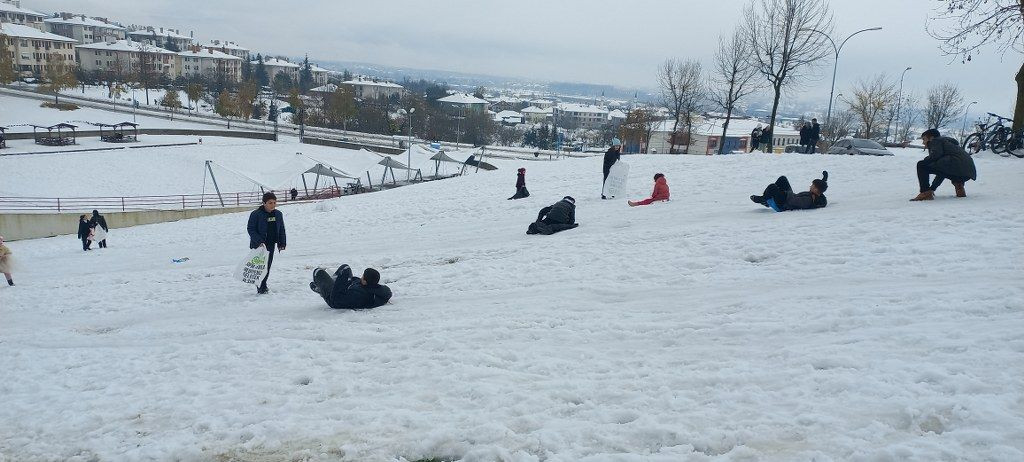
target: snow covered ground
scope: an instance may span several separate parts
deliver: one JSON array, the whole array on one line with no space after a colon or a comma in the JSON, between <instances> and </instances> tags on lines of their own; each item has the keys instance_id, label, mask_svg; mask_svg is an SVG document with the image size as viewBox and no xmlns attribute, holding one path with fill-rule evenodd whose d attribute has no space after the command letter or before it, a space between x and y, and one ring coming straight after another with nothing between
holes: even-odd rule
<instances>
[{"instance_id":1,"label":"snow covered ground","mask_svg":"<svg viewBox=\"0 0 1024 462\"><path fill-rule=\"evenodd\" d=\"M71 111L62 111L55 109L39 107L44 101L36 99L0 95L0 126L8 127L8 133L21 132L32 132L32 127L27 125L51 126L63 122L79 126L79 129L97 129L87 123L102 123L111 124L134 120L132 115L85 107ZM176 118L170 121L168 117L159 117L136 115L136 121L142 128L210 128L210 126L193 122L183 121ZM19 141L11 141L12 147Z\"/></svg>"},{"instance_id":2,"label":"snow covered ground","mask_svg":"<svg viewBox=\"0 0 1024 462\"><path fill-rule=\"evenodd\" d=\"M510 203L517 163L505 162L494 172L284 209L290 245L276 260L267 297L230 279L236 262L246 253L245 213L113 231L109 249L83 253L72 236L10 243L19 263L15 287L0 289L0 460L305 460L384 461L434 458L478 461L879 460L1023 460L1024 449L1024 205L1016 192L1024 181L1024 161L987 156L978 159L979 181L967 184L968 199L955 199L947 183L935 202L907 203L917 191L913 167L921 152L902 151L890 158L784 155L630 157L632 198L647 195L654 172L667 174L674 201L631 210L622 199L599 201L600 158L524 164L532 198ZM390 305L366 312L331 311L307 286L313 267L343 264L378 267L396 295ZM828 209L775 214L746 199L782 173L802 188L825 169L831 171ZM538 210L568 194L577 198L580 228L547 238L523 234Z\"/></svg>"}]
</instances>

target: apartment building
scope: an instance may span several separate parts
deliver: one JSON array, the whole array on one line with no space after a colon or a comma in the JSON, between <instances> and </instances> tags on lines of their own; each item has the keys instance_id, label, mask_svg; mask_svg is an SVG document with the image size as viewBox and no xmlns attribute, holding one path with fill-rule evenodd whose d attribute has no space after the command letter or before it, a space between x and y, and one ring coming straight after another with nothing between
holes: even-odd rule
<instances>
[{"instance_id":1,"label":"apartment building","mask_svg":"<svg viewBox=\"0 0 1024 462\"><path fill-rule=\"evenodd\" d=\"M204 48L210 50L217 51L246 60L250 60L250 50L241 46L234 42L228 41L214 40L201 46Z\"/></svg>"},{"instance_id":2,"label":"apartment building","mask_svg":"<svg viewBox=\"0 0 1024 462\"><path fill-rule=\"evenodd\" d=\"M84 15L71 15L63 12L60 16L45 19L44 23L48 32L74 39L81 44L121 40L126 38L126 29L118 25L111 23L104 18L89 18Z\"/></svg>"},{"instance_id":3,"label":"apartment building","mask_svg":"<svg viewBox=\"0 0 1024 462\"><path fill-rule=\"evenodd\" d=\"M139 42L158 47L166 48L169 43L179 50L187 50L193 43L193 38L190 36L182 35L178 29L146 27L142 28L135 26L137 28L127 32L127 38L135 42Z\"/></svg>"},{"instance_id":4,"label":"apartment building","mask_svg":"<svg viewBox=\"0 0 1024 462\"><path fill-rule=\"evenodd\" d=\"M456 93L437 100L444 108L453 111L470 113L474 112L479 113L483 113L488 105L487 101L465 93Z\"/></svg>"},{"instance_id":5,"label":"apartment building","mask_svg":"<svg viewBox=\"0 0 1024 462\"><path fill-rule=\"evenodd\" d=\"M547 123L552 117L553 110L550 108L546 109L531 105L519 111L523 115L525 123Z\"/></svg>"},{"instance_id":6,"label":"apartment building","mask_svg":"<svg viewBox=\"0 0 1024 462\"><path fill-rule=\"evenodd\" d=\"M241 81L241 65L244 59L219 51L195 46L189 50L177 53L177 68L180 76L189 77L198 77L202 76L211 77L224 74L229 81L236 82Z\"/></svg>"},{"instance_id":7,"label":"apartment building","mask_svg":"<svg viewBox=\"0 0 1024 462\"><path fill-rule=\"evenodd\" d=\"M561 126L566 123L582 128L588 129L601 127L609 121L609 111L605 108L597 106L576 104L560 104L553 108L555 118Z\"/></svg>"},{"instance_id":8,"label":"apartment building","mask_svg":"<svg viewBox=\"0 0 1024 462\"><path fill-rule=\"evenodd\" d=\"M178 74L177 53L150 44L125 40L101 42L89 44L83 44L76 47L78 63L82 71L90 73L98 72L105 75L118 76L124 77L138 72L141 66L146 66L153 71L171 79L175 78Z\"/></svg>"},{"instance_id":9,"label":"apartment building","mask_svg":"<svg viewBox=\"0 0 1024 462\"><path fill-rule=\"evenodd\" d=\"M294 82L298 81L300 65L298 65L278 58L266 57L264 60L264 65L270 81L272 83L278 74L283 73L289 77Z\"/></svg>"},{"instance_id":10,"label":"apartment building","mask_svg":"<svg viewBox=\"0 0 1024 462\"><path fill-rule=\"evenodd\" d=\"M311 64L311 68L313 79L314 85L321 86L327 84L328 79L331 72L330 70L322 68L314 64Z\"/></svg>"},{"instance_id":11,"label":"apartment building","mask_svg":"<svg viewBox=\"0 0 1024 462\"><path fill-rule=\"evenodd\" d=\"M368 100L384 98L400 97L405 93L405 89L400 85L390 82L382 81L378 81L362 78L358 78L341 83L352 89L354 97L361 100Z\"/></svg>"},{"instance_id":12,"label":"apartment building","mask_svg":"<svg viewBox=\"0 0 1024 462\"><path fill-rule=\"evenodd\" d=\"M54 57L62 57L64 66L72 66L76 65L75 40L62 36L42 31L32 26L10 23L0 23L0 35L6 36L8 52L11 56L16 70L22 76L40 75L45 73Z\"/></svg>"},{"instance_id":13,"label":"apartment building","mask_svg":"<svg viewBox=\"0 0 1024 462\"><path fill-rule=\"evenodd\" d=\"M21 6L20 0L0 0L0 22L10 23L29 26L43 32L47 31L43 22L47 15L25 8Z\"/></svg>"}]
</instances>

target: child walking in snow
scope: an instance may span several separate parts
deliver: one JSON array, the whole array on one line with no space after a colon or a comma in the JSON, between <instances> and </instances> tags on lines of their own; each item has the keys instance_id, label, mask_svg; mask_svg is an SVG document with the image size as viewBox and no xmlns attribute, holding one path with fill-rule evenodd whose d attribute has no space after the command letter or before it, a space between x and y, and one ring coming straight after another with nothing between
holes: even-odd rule
<instances>
[{"instance_id":1,"label":"child walking in snow","mask_svg":"<svg viewBox=\"0 0 1024 462\"><path fill-rule=\"evenodd\" d=\"M5 243L3 236L0 236L0 273L3 273L10 287L15 285L12 278L13 266L13 260L12 253Z\"/></svg>"},{"instance_id":2,"label":"child walking in snow","mask_svg":"<svg viewBox=\"0 0 1024 462\"><path fill-rule=\"evenodd\" d=\"M90 222L87 218L87 215L81 215L78 230L78 237L82 242L83 251L87 251L90 250L93 234L93 228Z\"/></svg>"},{"instance_id":3,"label":"child walking in snow","mask_svg":"<svg viewBox=\"0 0 1024 462\"><path fill-rule=\"evenodd\" d=\"M511 197L507 200L515 200L524 198L529 197L529 193L525 185L525 178L526 168L519 168L517 177L516 186L516 193Z\"/></svg>"},{"instance_id":4,"label":"child walking in snow","mask_svg":"<svg viewBox=\"0 0 1024 462\"><path fill-rule=\"evenodd\" d=\"M657 173L654 177L655 185L651 197L641 201L628 201L629 206L633 207L649 205L655 202L662 201L668 201L670 198L670 191L665 176L661 173Z\"/></svg>"}]
</instances>

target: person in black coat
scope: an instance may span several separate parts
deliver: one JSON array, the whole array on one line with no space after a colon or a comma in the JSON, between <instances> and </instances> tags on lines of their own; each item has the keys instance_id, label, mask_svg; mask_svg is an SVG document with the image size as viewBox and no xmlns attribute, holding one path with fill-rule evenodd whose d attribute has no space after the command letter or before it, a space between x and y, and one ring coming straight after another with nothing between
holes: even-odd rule
<instances>
[{"instance_id":1,"label":"person in black coat","mask_svg":"<svg viewBox=\"0 0 1024 462\"><path fill-rule=\"evenodd\" d=\"M262 198L263 204L251 213L246 227L250 238L250 249L265 247L269 253L267 268L267 274L256 291L260 294L264 294L268 292L267 282L275 254L275 250L284 251L287 243L285 226L282 212L276 209L277 197L273 192L266 192Z\"/></svg>"},{"instance_id":2,"label":"person in black coat","mask_svg":"<svg viewBox=\"0 0 1024 462\"><path fill-rule=\"evenodd\" d=\"M377 270L370 268L364 270L362 277L354 277L351 269L348 264L339 266L332 277L324 268L318 268L314 271L313 280L310 284L310 289L319 294L331 308L356 310L376 308L385 304L392 298L392 291L388 286L380 284L380 274Z\"/></svg>"},{"instance_id":3,"label":"person in black coat","mask_svg":"<svg viewBox=\"0 0 1024 462\"><path fill-rule=\"evenodd\" d=\"M91 245L92 227L91 222L87 219L87 215L80 215L80 220L78 230L78 238L82 240L83 251L91 250Z\"/></svg>"},{"instance_id":4,"label":"person in black coat","mask_svg":"<svg viewBox=\"0 0 1024 462\"><path fill-rule=\"evenodd\" d=\"M106 232L110 230L104 217L96 210L92 210L92 217L90 221L90 226L94 228L98 226ZM98 242L99 248L107 248L106 237L104 239Z\"/></svg>"},{"instance_id":5,"label":"person in black coat","mask_svg":"<svg viewBox=\"0 0 1024 462\"><path fill-rule=\"evenodd\" d=\"M612 139L612 145L604 155L603 170L602 195L602 199L607 199L603 193L604 182L606 181L609 175L611 167L621 159L621 141L617 138Z\"/></svg>"},{"instance_id":6,"label":"person in black coat","mask_svg":"<svg viewBox=\"0 0 1024 462\"><path fill-rule=\"evenodd\" d=\"M519 168L518 171L516 185L516 193L511 197L507 200L515 200L525 198L531 196L526 187L525 178L526 168Z\"/></svg>"},{"instance_id":7,"label":"person in black coat","mask_svg":"<svg viewBox=\"0 0 1024 462\"><path fill-rule=\"evenodd\" d=\"M751 132L751 147L750 151L751 153L755 151L760 149L760 145L762 132L762 128L760 124Z\"/></svg>"},{"instance_id":8,"label":"person in black coat","mask_svg":"<svg viewBox=\"0 0 1024 462\"><path fill-rule=\"evenodd\" d=\"M810 145L811 131L810 124L804 123L799 130L801 152L808 152L809 146Z\"/></svg>"},{"instance_id":9,"label":"person in black coat","mask_svg":"<svg viewBox=\"0 0 1024 462\"><path fill-rule=\"evenodd\" d=\"M773 140L773 131L771 127L767 127L762 130L760 143L762 151L767 153L771 152Z\"/></svg>"},{"instance_id":10,"label":"person in black coat","mask_svg":"<svg viewBox=\"0 0 1024 462\"><path fill-rule=\"evenodd\" d=\"M578 227L578 225L575 221L575 199L567 195L560 201L550 206L543 208L539 213L536 221L529 226L526 234L536 234L549 235L566 230Z\"/></svg>"},{"instance_id":11,"label":"person in black coat","mask_svg":"<svg viewBox=\"0 0 1024 462\"><path fill-rule=\"evenodd\" d=\"M824 194L828 187L827 181L829 172L823 170L823 178L813 180L809 190L805 192L794 193L788 179L784 176L779 177L775 183L768 185L762 196L749 196L752 201L779 212L793 210L800 210L822 208L827 206L827 199Z\"/></svg>"},{"instance_id":12,"label":"person in black coat","mask_svg":"<svg viewBox=\"0 0 1024 462\"><path fill-rule=\"evenodd\" d=\"M808 154L814 154L816 151L817 145L820 141L821 133L821 127L816 118L812 118L811 122L810 139L810 144L807 151Z\"/></svg>"}]
</instances>

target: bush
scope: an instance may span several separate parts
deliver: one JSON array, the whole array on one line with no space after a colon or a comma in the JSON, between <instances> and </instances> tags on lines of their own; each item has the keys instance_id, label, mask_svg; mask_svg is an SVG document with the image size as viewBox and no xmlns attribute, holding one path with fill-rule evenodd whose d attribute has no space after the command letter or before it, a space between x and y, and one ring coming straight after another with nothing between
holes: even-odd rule
<instances>
[{"instance_id":1,"label":"bush","mask_svg":"<svg viewBox=\"0 0 1024 462\"><path fill-rule=\"evenodd\" d=\"M57 104L50 102L45 102L41 104L41 107L48 108L52 108L57 109L63 111L70 111L79 109L80 107L74 104L70 103L61 103Z\"/></svg>"}]
</instances>

